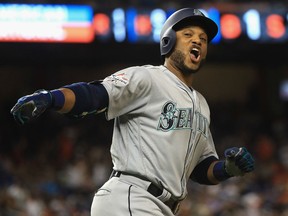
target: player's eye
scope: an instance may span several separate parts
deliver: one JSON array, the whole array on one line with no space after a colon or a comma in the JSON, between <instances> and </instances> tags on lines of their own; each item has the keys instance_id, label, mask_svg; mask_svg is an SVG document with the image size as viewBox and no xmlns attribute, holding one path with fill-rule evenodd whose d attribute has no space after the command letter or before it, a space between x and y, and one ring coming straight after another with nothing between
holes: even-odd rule
<instances>
[{"instance_id":1,"label":"player's eye","mask_svg":"<svg viewBox=\"0 0 288 216\"><path fill-rule=\"evenodd\" d=\"M191 33L184 33L184 36L189 37L193 36L192 35Z\"/></svg>"},{"instance_id":2,"label":"player's eye","mask_svg":"<svg viewBox=\"0 0 288 216\"><path fill-rule=\"evenodd\" d=\"M208 41L206 37L200 37L200 40L203 42L207 42Z\"/></svg>"}]
</instances>

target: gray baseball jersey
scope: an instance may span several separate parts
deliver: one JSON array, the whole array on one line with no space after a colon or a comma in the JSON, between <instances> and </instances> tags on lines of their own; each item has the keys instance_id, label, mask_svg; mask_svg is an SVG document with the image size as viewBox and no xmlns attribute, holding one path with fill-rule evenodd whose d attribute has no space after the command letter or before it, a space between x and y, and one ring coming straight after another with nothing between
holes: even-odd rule
<instances>
[{"instance_id":1,"label":"gray baseball jersey","mask_svg":"<svg viewBox=\"0 0 288 216\"><path fill-rule=\"evenodd\" d=\"M109 96L109 106L106 114L108 120L115 119L114 131L111 148L111 153L114 169L137 175L143 176L156 184L161 185L172 194L182 200L187 195L186 185L190 175L196 165L209 156L214 156L218 158L210 131L209 127L210 119L210 113L208 105L203 96L195 90L190 88L182 82L164 66L154 66L148 65L131 67L117 72L107 77L103 80L103 84L107 91Z\"/></svg>"}]
</instances>

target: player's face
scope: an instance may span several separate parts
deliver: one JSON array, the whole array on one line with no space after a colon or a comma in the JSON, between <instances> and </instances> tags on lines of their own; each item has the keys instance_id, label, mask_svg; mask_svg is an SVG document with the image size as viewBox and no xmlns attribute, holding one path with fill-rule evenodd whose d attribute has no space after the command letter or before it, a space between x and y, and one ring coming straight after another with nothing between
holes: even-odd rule
<instances>
[{"instance_id":1,"label":"player's face","mask_svg":"<svg viewBox=\"0 0 288 216\"><path fill-rule=\"evenodd\" d=\"M197 72L206 58L207 52L208 39L207 35L204 30L200 27L196 26L189 26L176 31L176 43L173 51L171 54L170 59L173 63L175 67L183 73L188 74Z\"/></svg>"}]
</instances>

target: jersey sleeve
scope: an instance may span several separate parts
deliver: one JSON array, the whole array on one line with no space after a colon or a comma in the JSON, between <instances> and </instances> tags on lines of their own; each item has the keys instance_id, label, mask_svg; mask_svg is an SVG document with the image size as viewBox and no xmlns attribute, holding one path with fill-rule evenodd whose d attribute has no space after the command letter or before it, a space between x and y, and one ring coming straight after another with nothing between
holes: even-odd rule
<instances>
[{"instance_id":1,"label":"jersey sleeve","mask_svg":"<svg viewBox=\"0 0 288 216\"><path fill-rule=\"evenodd\" d=\"M131 114L141 113L145 109L145 105L149 100L152 80L148 70L144 67L139 66L137 67L130 67L117 72L105 78L102 83L106 89L108 93L109 97L109 105L106 114L107 119L109 120L124 114L130 113Z\"/></svg>"},{"instance_id":2,"label":"jersey sleeve","mask_svg":"<svg viewBox=\"0 0 288 216\"><path fill-rule=\"evenodd\" d=\"M214 143L210 129L209 128L207 135L203 144L204 144L204 148L202 156L200 158L199 163L205 159L210 157L213 156L218 159L219 159L218 155L216 151Z\"/></svg>"},{"instance_id":3,"label":"jersey sleeve","mask_svg":"<svg viewBox=\"0 0 288 216\"><path fill-rule=\"evenodd\" d=\"M219 158L219 157L216 151L216 150L212 134L210 128L210 111L209 106L206 100L203 96L203 95L198 92L197 93L197 94L199 101L203 114L206 118L208 127L205 136L201 137L201 145L203 145L204 146L203 151L198 163L199 163L207 158L212 156L217 158L218 160Z\"/></svg>"}]
</instances>

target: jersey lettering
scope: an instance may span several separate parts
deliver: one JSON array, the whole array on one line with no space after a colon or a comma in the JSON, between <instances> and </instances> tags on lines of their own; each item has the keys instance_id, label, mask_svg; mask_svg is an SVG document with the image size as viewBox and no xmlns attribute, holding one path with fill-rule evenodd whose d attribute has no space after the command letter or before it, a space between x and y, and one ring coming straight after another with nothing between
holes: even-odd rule
<instances>
[{"instance_id":1,"label":"jersey lettering","mask_svg":"<svg viewBox=\"0 0 288 216\"><path fill-rule=\"evenodd\" d=\"M192 108L176 108L176 103L169 101L164 104L159 121L157 129L161 130L166 132L171 130L188 129L194 129L192 128L193 116L193 112ZM195 112L196 124L195 130L200 131L203 135L207 136L208 128L208 120L199 112Z\"/></svg>"}]
</instances>

